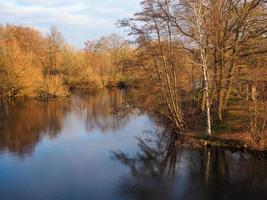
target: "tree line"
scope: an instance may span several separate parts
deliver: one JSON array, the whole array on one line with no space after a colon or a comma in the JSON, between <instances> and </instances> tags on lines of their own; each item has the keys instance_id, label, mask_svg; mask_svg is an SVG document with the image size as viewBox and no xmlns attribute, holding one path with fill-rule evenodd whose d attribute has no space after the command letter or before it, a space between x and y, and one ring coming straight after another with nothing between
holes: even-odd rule
<instances>
[{"instance_id":1,"label":"tree line","mask_svg":"<svg viewBox=\"0 0 267 200\"><path fill-rule=\"evenodd\" d=\"M119 25L128 30L131 42L115 34L103 37L95 41L86 41L83 49L77 49L66 43L62 35L55 27L51 27L50 32L46 35L41 34L38 30L29 27L10 25L0 25L0 95L13 97L18 96L41 97L65 96L69 94L72 89L85 89L98 87L130 85L136 89L143 102L165 118L177 132L182 133L196 122L196 124L202 123L206 125L205 133L211 135L215 124L222 123L227 116L227 110L237 101L241 106L237 109L245 115L245 120L254 141L259 142L262 134L266 129L266 94L267 72L266 68L267 40L267 23L266 0L142 0L141 5L141 11L136 13L130 18L120 20ZM206 121L200 121L199 116Z\"/></svg>"},{"instance_id":2,"label":"tree line","mask_svg":"<svg viewBox=\"0 0 267 200\"><path fill-rule=\"evenodd\" d=\"M33 98L46 98L58 96L67 96L72 89L79 89L98 88L116 85L119 81L123 81L126 77L123 73L124 67L132 55L132 49L126 40L115 34L103 37L97 41L86 41L83 49L78 49L66 43L61 33L53 25L47 35L43 34L35 28L22 26L12 25L7 24L0 26L0 95L12 97L25 96Z\"/></svg>"}]
</instances>

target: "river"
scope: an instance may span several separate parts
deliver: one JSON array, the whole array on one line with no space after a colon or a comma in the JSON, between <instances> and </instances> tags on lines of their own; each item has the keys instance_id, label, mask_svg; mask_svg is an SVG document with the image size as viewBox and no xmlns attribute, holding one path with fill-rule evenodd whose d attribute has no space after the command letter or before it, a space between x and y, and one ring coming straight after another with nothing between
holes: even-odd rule
<instances>
[{"instance_id":1,"label":"river","mask_svg":"<svg viewBox=\"0 0 267 200\"><path fill-rule=\"evenodd\" d=\"M46 102L39 102L34 100L5 102L1 102L0 112L0 200L129 200L141 200L202 200L217 199L244 200L248 199L267 200L267 159L259 158L249 153L213 148L199 149L175 148L173 138L164 129L157 118L150 112L133 107L129 102L127 91L114 89L95 91L85 95L74 95L66 99L57 99Z\"/></svg>"}]
</instances>

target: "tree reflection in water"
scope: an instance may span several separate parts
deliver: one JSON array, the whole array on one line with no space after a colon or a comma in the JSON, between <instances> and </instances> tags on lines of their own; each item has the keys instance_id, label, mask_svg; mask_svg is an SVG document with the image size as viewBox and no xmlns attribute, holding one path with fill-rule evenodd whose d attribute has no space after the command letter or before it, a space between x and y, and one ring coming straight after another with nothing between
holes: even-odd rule
<instances>
[{"instance_id":1,"label":"tree reflection in water","mask_svg":"<svg viewBox=\"0 0 267 200\"><path fill-rule=\"evenodd\" d=\"M125 90L111 89L105 89L107 90L95 91L91 92L90 95L80 96L76 96L73 101L73 109L82 117L86 117L86 127L88 132L89 132L95 129L100 129L104 133L110 131L108 130L114 131L118 129L123 127L133 115L137 114L138 109L132 109L127 103L126 99Z\"/></svg>"},{"instance_id":2,"label":"tree reflection in water","mask_svg":"<svg viewBox=\"0 0 267 200\"><path fill-rule=\"evenodd\" d=\"M125 100L124 91L116 89L110 90L103 90L89 93L85 95L75 95L70 98L57 99L46 102L41 102L33 100L0 101L0 151L7 151L22 156L30 155L33 152L36 145L40 141L43 136L55 137L61 133L61 129L65 125L64 118L68 115L75 115L75 118L79 116L81 121L85 121L84 125L89 134L96 129L100 129L103 134L110 130L114 132L116 130L123 127L132 115L132 118L137 111L136 109L130 109Z\"/></svg>"},{"instance_id":3,"label":"tree reflection in water","mask_svg":"<svg viewBox=\"0 0 267 200\"><path fill-rule=\"evenodd\" d=\"M146 138L137 138L138 144L140 151L136 155L132 157L128 155L123 152L113 152L112 158L119 161L130 168L130 175L124 178L120 185L120 192L123 196L128 197L135 199L169 199L171 194L170 192L171 186L174 181L174 174L176 174L176 164L179 157L177 154L178 150L175 145L176 136L168 133L157 130L156 131L148 132L148 130L145 134L151 136Z\"/></svg>"},{"instance_id":4,"label":"tree reflection in water","mask_svg":"<svg viewBox=\"0 0 267 200\"><path fill-rule=\"evenodd\" d=\"M29 154L33 151L35 146L40 140L43 135L47 135L52 138L57 136L60 131L62 127L62 119L65 114L69 111L70 107L69 100L65 99L54 101L50 101L45 103L36 101L23 101L19 100L7 101L1 101L0 110L0 151L8 150L21 156Z\"/></svg>"},{"instance_id":5,"label":"tree reflection in water","mask_svg":"<svg viewBox=\"0 0 267 200\"><path fill-rule=\"evenodd\" d=\"M122 152L112 152L112 158L119 161L129 168L130 172L121 178L118 188L119 193L126 199L167 199L206 199L253 199L256 193L258 199L267 199L266 193L267 183L267 163L266 159L260 159L248 153L234 152L229 150L221 149L208 148L200 150L191 150L183 148L176 148L174 142L176 138L172 137L168 134L157 131L149 133L149 137L141 138L137 138L139 150L135 155L130 156Z\"/></svg>"}]
</instances>

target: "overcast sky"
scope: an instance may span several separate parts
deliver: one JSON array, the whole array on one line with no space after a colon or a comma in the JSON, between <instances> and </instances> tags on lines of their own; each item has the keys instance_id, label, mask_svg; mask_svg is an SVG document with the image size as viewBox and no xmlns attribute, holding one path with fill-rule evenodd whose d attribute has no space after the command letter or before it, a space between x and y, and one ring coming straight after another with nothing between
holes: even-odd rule
<instances>
[{"instance_id":1,"label":"overcast sky","mask_svg":"<svg viewBox=\"0 0 267 200\"><path fill-rule=\"evenodd\" d=\"M81 48L86 40L91 40L98 39L99 37L113 33L124 34L122 29L116 28L116 20L129 17L134 13L139 10L139 0L0 0L0 23L3 24L7 23L24 25L36 27L43 32L46 33L52 25L55 25L63 34L67 42Z\"/></svg>"}]
</instances>

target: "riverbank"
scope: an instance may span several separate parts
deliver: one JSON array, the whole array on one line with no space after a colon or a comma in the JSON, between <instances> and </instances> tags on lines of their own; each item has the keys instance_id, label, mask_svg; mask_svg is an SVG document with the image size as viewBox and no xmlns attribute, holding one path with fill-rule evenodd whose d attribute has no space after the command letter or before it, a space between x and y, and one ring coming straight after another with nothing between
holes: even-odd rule
<instances>
[{"instance_id":1,"label":"riverbank","mask_svg":"<svg viewBox=\"0 0 267 200\"><path fill-rule=\"evenodd\" d=\"M232 133L231 135L227 134L209 136L205 135L200 135L196 133L188 133L186 136L191 145L195 147L208 147L206 146L213 147L226 148L230 148L243 151L249 151L262 152L267 153L267 133L264 133L264 136L262 140L258 143L253 142L253 141L249 135L249 133ZM177 144L178 146L180 142L178 140Z\"/></svg>"},{"instance_id":2,"label":"riverbank","mask_svg":"<svg viewBox=\"0 0 267 200\"><path fill-rule=\"evenodd\" d=\"M245 101L240 98L232 96L229 100L227 108L223 116L223 120L219 122L220 121L213 120L212 125L212 136L207 136L205 129L205 116L199 115L194 114L187 117L187 121L191 121L190 128L184 134L189 138L188 140L195 146L203 147L207 146L222 147L232 148L240 150L258 151L260 152L267 151L267 130L265 124L266 117L266 113L264 113L264 109L258 109L254 110L249 108L253 102L249 102ZM262 101L257 103L263 107L267 105L267 101ZM263 110L263 112L259 111Z\"/></svg>"},{"instance_id":3,"label":"riverbank","mask_svg":"<svg viewBox=\"0 0 267 200\"><path fill-rule=\"evenodd\" d=\"M113 88L121 89L125 89L131 87L135 87L129 82L119 81L115 83L110 83L106 85L102 86L98 86L93 84L89 84L70 86L65 86L65 88L63 92L60 90L51 91L47 90L42 90L38 91L33 95L32 93L31 95L25 94L17 89L13 87L10 91L6 92L5 93L0 91L0 99L33 99L41 101L45 101L57 98L63 98L71 96L71 95L76 93L85 94L89 92L95 91L103 89L115 89Z\"/></svg>"}]
</instances>

